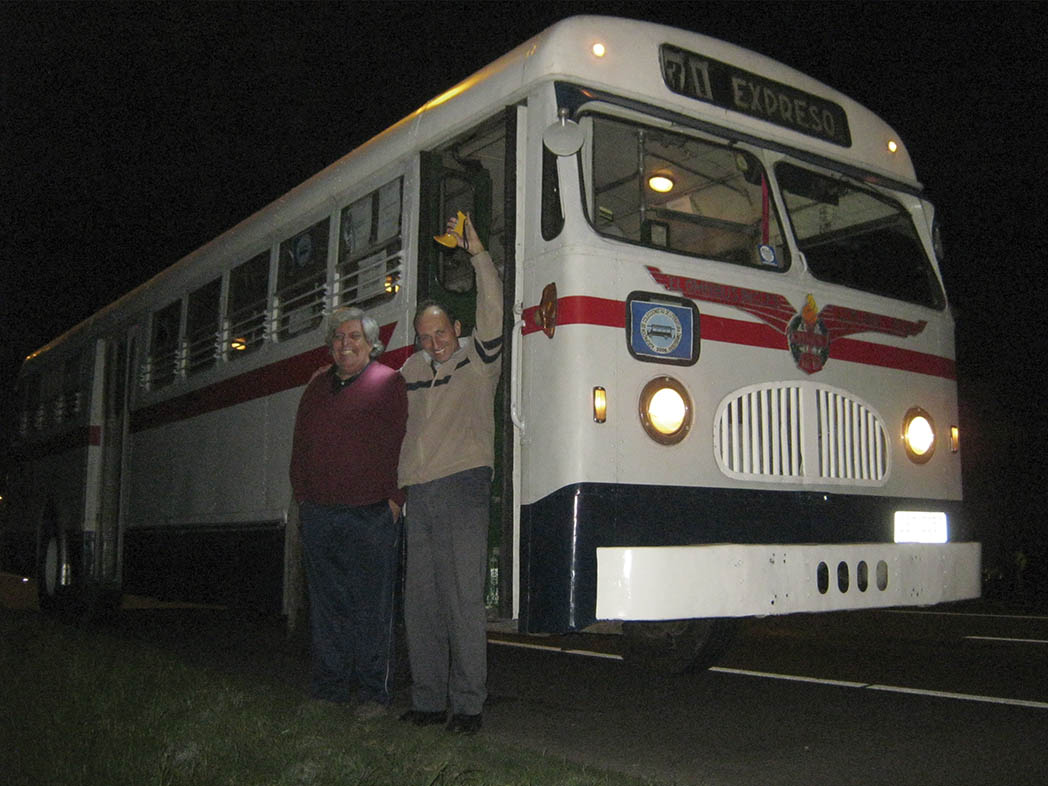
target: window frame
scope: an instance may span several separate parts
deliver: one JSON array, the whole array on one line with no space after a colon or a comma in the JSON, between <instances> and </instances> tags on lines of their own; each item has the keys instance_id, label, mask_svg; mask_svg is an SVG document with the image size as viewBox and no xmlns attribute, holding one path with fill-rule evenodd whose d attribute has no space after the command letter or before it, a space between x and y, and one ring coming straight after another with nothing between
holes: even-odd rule
<instances>
[{"instance_id":1,"label":"window frame","mask_svg":"<svg viewBox=\"0 0 1048 786\"><path fill-rule=\"evenodd\" d=\"M587 223L602 238L657 251L671 253L702 260L735 265L746 269L785 273L791 269L793 256L788 230L775 195L774 180L767 162L760 151L737 141L688 128L672 127L653 116L637 116L601 106L580 111L578 121L586 131L586 143L577 155L581 156L580 184ZM672 245L670 219L676 218L687 221L683 214L678 214L662 205L652 207L653 218L642 222L637 239L602 232L596 219L596 188L594 178L596 129L594 119L650 130L725 151L728 155L743 156L758 167L758 175L764 179L767 210L778 239L773 243L754 243L744 259L731 258L736 255L703 253ZM711 217L707 218L696 215L695 220L687 223L707 225L712 229L730 232L749 233L748 224ZM639 185L643 173L636 169L636 179ZM765 250L766 246L772 249L770 256ZM676 199L688 198L686 193Z\"/></svg>"},{"instance_id":2,"label":"window frame","mask_svg":"<svg viewBox=\"0 0 1048 786\"><path fill-rule=\"evenodd\" d=\"M804 260L806 271L821 282L922 307L943 310L946 306L945 292L926 242L922 235L912 210L907 207L899 193L857 180L841 173L806 163L784 156L770 166L775 178L775 186L783 205L792 241ZM874 237L872 233L860 231L865 227L878 231L905 219L911 246L917 253L911 260L916 262L919 255L920 267L912 269L913 276L893 287L877 286L894 279L879 265L876 274L863 279L857 276L831 275L828 267L822 267L811 252L811 246L806 247L812 238L822 239L827 243L834 243L852 237L858 240ZM783 177L786 167L817 178L835 188L845 187L874 201L893 209L890 215L850 224L815 235L808 235L802 241L794 211L786 194L802 195L795 190L789 191L783 183L796 176ZM914 298L916 278L924 279L926 297ZM839 258L854 260L854 256L843 252Z\"/></svg>"}]
</instances>

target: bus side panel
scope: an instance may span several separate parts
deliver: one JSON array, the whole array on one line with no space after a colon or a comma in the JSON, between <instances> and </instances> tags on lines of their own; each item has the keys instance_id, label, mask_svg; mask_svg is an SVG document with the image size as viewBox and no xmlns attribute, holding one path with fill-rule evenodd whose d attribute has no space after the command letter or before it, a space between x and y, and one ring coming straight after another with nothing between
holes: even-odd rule
<instances>
[{"instance_id":1,"label":"bus side panel","mask_svg":"<svg viewBox=\"0 0 1048 786\"><path fill-rule=\"evenodd\" d=\"M173 599L228 603L273 612L281 611L284 570L284 527L291 498L288 470L295 413L302 388L293 389L138 432L133 435L131 484L124 556L125 589Z\"/></svg>"},{"instance_id":2,"label":"bus side panel","mask_svg":"<svg viewBox=\"0 0 1048 786\"><path fill-rule=\"evenodd\" d=\"M274 519L274 511L285 511L290 499L288 469L295 412L302 389L295 389L134 433L131 457L136 469L132 476L129 512L129 528L206 524L221 525Z\"/></svg>"}]
</instances>

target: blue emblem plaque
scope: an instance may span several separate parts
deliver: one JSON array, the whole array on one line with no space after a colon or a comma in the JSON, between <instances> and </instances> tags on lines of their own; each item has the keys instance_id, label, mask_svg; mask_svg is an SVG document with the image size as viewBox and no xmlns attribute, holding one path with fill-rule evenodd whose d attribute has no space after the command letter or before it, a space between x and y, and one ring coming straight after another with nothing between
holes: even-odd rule
<instances>
[{"instance_id":1,"label":"blue emblem plaque","mask_svg":"<svg viewBox=\"0 0 1048 786\"><path fill-rule=\"evenodd\" d=\"M629 321L629 349L634 356L642 360L691 365L697 358L697 310L692 304L656 299L649 300L631 297L628 301Z\"/></svg>"}]
</instances>

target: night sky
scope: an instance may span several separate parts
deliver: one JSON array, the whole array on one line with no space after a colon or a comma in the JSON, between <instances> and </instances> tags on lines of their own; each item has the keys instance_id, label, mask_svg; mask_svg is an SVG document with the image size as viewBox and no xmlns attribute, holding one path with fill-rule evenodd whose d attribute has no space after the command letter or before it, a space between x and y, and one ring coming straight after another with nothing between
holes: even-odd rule
<instances>
[{"instance_id":1,"label":"night sky","mask_svg":"<svg viewBox=\"0 0 1048 786\"><path fill-rule=\"evenodd\" d=\"M1019 548L1045 564L1046 436L1043 360L1046 296L1044 191L1048 69L1044 57L1048 10L1039 4L749 3L444 3L177 4L0 3L2 54L2 231L0 396L5 444L13 416L10 392L22 357L240 221L463 78L559 19L576 13L604 13L670 24L731 41L789 64L848 94L886 119L900 133L944 225L946 289L958 322L958 359L966 497L982 531L986 561L1008 566Z\"/></svg>"}]
</instances>

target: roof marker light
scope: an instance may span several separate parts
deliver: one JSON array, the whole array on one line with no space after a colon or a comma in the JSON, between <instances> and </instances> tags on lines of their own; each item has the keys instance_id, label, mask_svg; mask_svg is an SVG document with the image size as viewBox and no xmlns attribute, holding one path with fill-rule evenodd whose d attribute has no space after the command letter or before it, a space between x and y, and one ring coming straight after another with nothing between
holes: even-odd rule
<instances>
[{"instance_id":1,"label":"roof marker light","mask_svg":"<svg viewBox=\"0 0 1048 786\"><path fill-rule=\"evenodd\" d=\"M604 44L600 42L597 42L592 45L592 51L595 56L599 58L603 57L606 53L606 49Z\"/></svg>"}]
</instances>

